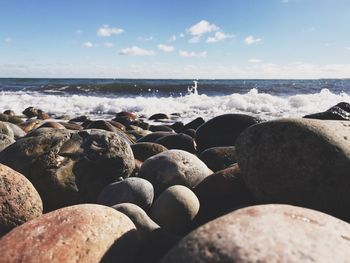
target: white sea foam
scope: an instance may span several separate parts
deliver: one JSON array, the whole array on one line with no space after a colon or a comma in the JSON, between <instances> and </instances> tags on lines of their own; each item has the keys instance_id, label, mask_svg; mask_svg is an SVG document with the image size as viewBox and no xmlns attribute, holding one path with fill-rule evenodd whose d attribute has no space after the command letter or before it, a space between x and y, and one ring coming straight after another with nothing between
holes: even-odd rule
<instances>
[{"instance_id":1,"label":"white sea foam","mask_svg":"<svg viewBox=\"0 0 350 263\"><path fill-rule=\"evenodd\" d=\"M212 96L191 94L181 97L169 97L165 98L153 97L122 97L112 98L92 96L75 95L69 96L60 96L48 94L12 92L3 92L0 96L0 111L11 109L18 113L22 112L26 107L31 106L39 107L45 111L58 114L66 114L75 116L79 114L93 115L97 118L110 115L120 111L132 111L142 115L147 116L159 112L163 112L168 114L175 113L180 113L185 120L189 120L199 116L208 119L221 114L228 113L244 113L268 119L283 117L296 117L326 110L330 107L342 101L350 102L350 96L345 93L335 94L326 89L314 94L301 94L290 96L274 96L269 94L261 93L256 89L252 89L247 94L233 94L226 96Z\"/></svg>"}]
</instances>

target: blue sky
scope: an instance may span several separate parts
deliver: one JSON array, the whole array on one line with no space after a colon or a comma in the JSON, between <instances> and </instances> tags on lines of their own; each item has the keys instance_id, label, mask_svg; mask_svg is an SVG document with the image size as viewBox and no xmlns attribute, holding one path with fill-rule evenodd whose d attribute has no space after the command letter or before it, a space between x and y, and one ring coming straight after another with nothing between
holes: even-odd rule
<instances>
[{"instance_id":1,"label":"blue sky","mask_svg":"<svg viewBox=\"0 0 350 263\"><path fill-rule=\"evenodd\" d=\"M0 0L0 77L71 77L136 78L332 78L350 78L350 0L345 0L176 0L137 0L61 0L57 1L29 0Z\"/></svg>"}]
</instances>

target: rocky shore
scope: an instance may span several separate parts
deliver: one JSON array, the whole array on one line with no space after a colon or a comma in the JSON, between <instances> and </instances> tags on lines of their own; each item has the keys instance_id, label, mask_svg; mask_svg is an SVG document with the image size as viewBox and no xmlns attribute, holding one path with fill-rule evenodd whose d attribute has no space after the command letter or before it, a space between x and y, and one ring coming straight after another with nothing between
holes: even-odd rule
<instances>
[{"instance_id":1,"label":"rocky shore","mask_svg":"<svg viewBox=\"0 0 350 263\"><path fill-rule=\"evenodd\" d=\"M179 262L213 263L220 262L350 262L350 104L343 102L326 111L298 118L289 118L266 121L247 115L230 113L207 120L197 118L188 123L181 123L181 116L157 113L147 118L128 112L119 112L112 120L92 120L85 116L57 118L34 107L27 107L20 115L8 109L0 115L0 262L160 262L164 263Z\"/></svg>"}]
</instances>

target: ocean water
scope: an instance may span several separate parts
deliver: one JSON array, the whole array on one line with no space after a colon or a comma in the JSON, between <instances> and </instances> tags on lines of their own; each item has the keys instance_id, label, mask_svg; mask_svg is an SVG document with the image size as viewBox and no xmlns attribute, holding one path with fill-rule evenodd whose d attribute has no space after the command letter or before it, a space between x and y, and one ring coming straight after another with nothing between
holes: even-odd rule
<instances>
[{"instance_id":1,"label":"ocean water","mask_svg":"<svg viewBox=\"0 0 350 263\"><path fill-rule=\"evenodd\" d=\"M267 119L272 119L284 117L300 117L307 114L323 111L342 101L350 102L350 79L291 80L153 80L131 79L13 79L7 79L2 78L0 82L0 111L11 109L20 114L28 105L38 107L47 112L59 115L68 115L75 116L85 114L95 119L104 118L109 118L119 111L130 111L135 112L141 116L148 117L155 113L161 112L169 114L178 113L184 121L200 116L206 119L225 113L243 113Z\"/></svg>"}]
</instances>

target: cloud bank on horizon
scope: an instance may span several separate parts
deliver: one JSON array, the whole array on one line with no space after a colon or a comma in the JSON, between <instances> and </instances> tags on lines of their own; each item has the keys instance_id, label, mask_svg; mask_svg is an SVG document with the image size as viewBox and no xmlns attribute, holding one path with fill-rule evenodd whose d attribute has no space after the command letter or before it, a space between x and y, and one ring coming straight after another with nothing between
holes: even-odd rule
<instances>
[{"instance_id":1,"label":"cloud bank on horizon","mask_svg":"<svg viewBox=\"0 0 350 263\"><path fill-rule=\"evenodd\" d=\"M321 3L315 0L279 0L255 1L223 0L216 4L211 1L205 1L199 6L192 0L188 1L180 0L177 5L169 1L152 0L145 3L135 0L127 2L106 0L82 5L82 0L78 0L73 3L64 0L59 3L48 3L40 0L35 4L24 3L20 0L0 1L0 50L3 50L0 62L0 77L114 77L135 78L350 78L350 36L346 32L350 19L350 4L343 0L325 1Z\"/></svg>"}]
</instances>

